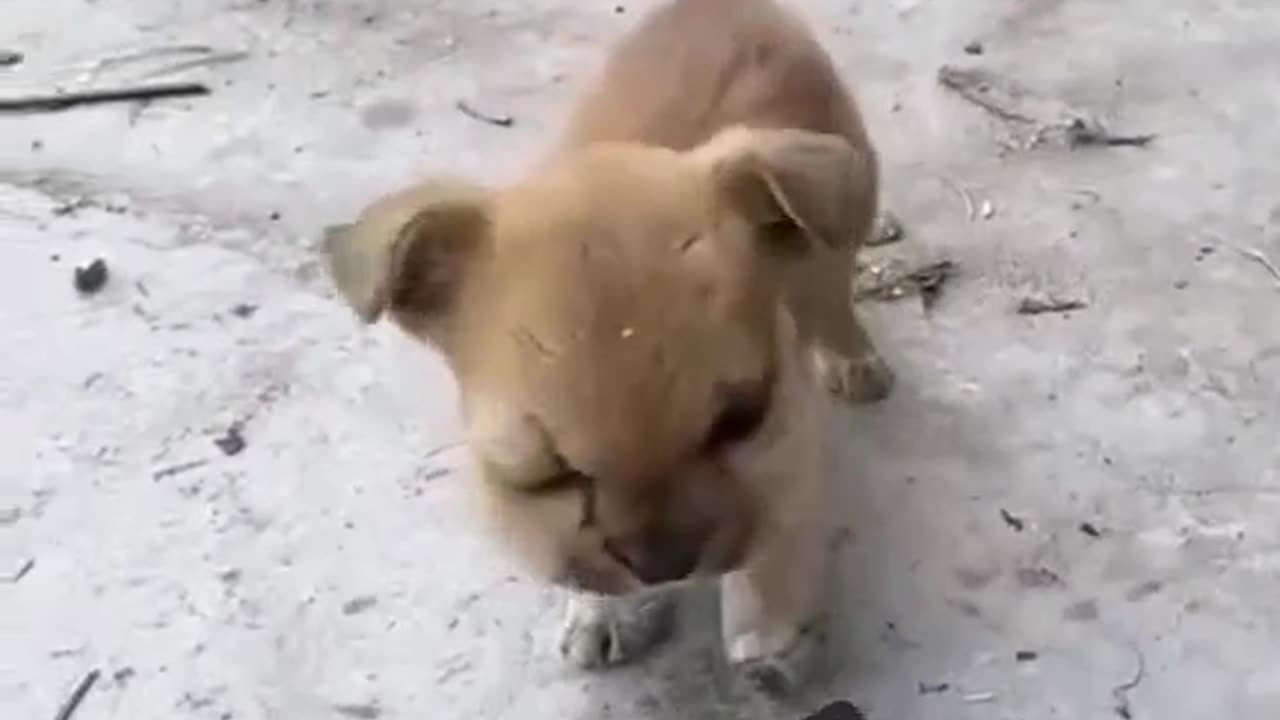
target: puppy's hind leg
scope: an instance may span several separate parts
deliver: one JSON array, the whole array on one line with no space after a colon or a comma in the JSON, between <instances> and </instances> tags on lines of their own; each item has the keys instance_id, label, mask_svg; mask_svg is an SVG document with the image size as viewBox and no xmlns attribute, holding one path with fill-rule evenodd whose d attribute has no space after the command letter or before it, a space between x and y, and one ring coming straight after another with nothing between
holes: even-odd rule
<instances>
[{"instance_id":1,"label":"puppy's hind leg","mask_svg":"<svg viewBox=\"0 0 1280 720\"><path fill-rule=\"evenodd\" d=\"M599 669L626 664L642 657L670 636L674 623L674 598L671 590L660 589L652 591L622 596L606 596L574 592L570 595L560 641L560 654L575 666L586 669Z\"/></svg>"}]
</instances>

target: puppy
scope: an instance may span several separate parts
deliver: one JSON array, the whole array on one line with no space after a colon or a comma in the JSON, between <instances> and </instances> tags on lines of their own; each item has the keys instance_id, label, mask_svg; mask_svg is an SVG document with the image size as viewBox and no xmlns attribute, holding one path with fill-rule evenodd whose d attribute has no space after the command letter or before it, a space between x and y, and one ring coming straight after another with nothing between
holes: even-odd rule
<instances>
[{"instance_id":1,"label":"puppy","mask_svg":"<svg viewBox=\"0 0 1280 720\"><path fill-rule=\"evenodd\" d=\"M877 160L856 108L818 42L796 18L770 0L675 0L651 13L616 49L551 153L524 180L500 189L441 177L392 194L370 205L354 224L331 227L325 243L335 284L365 322L385 316L442 354L459 383L462 413L477 466L476 494L494 530L542 577L573 590L561 648L568 659L587 668L625 662L650 648L665 632L670 584L698 577L721 578L724 644L730 664L767 689L784 692L801 680L813 646L825 562L828 415L833 395L858 403L886 397L894 378L850 306L851 259L870 231L877 211Z\"/></svg>"}]
</instances>

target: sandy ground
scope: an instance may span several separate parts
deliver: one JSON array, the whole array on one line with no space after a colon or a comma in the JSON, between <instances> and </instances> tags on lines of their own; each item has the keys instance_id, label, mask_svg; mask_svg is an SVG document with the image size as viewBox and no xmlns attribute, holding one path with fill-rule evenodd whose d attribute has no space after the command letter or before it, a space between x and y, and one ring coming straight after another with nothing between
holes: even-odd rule
<instances>
[{"instance_id":1,"label":"sandy ground","mask_svg":"<svg viewBox=\"0 0 1280 720\"><path fill-rule=\"evenodd\" d=\"M125 719L629 718L795 720L827 699L851 698L871 720L1275 718L1280 700L1280 282L1259 258L1280 258L1279 134L1280 8L1264 0L810 0L800 3L856 86L887 168L887 200L906 224L906 239L868 255L876 267L949 258L959 270L927 311L917 298L867 306L902 383L888 404L841 417L848 526L828 676L786 708L746 698L724 675L707 598L692 596L678 641L641 666L593 677L563 668L552 649L561 602L493 554L462 511L453 387L437 359L383 327L364 331L335 299L317 265L318 231L381 192L429 171L451 171L499 183L529 164L600 55L646 4L398 0L6 0L0 7L0 47L21 51L25 61L0 70L4 98L33 89L156 80L199 80L214 88L209 97L0 117L0 718L51 718L86 672L101 672L74 720ZM1031 122L1002 119L937 84L942 64L994 72L1022 89L994 83L984 97L1011 100ZM1116 132L1158 134L1147 148L1067 148L1048 126L1070 116L1095 116ZM72 288L73 267L100 256L111 270L105 289L83 298ZM1019 301L1040 294L1087 303L1073 313L1018 314ZM506 128L458 112L457 101L514 123Z\"/></svg>"}]
</instances>

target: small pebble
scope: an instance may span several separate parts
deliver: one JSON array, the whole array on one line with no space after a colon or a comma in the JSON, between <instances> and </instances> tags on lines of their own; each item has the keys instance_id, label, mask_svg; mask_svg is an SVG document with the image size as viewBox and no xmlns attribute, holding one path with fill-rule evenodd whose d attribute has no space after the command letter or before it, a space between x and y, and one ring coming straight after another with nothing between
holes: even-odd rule
<instances>
[{"instance_id":1,"label":"small pebble","mask_svg":"<svg viewBox=\"0 0 1280 720\"><path fill-rule=\"evenodd\" d=\"M109 275L107 264L103 259L98 258L86 265L74 268L73 283L75 288L81 295L89 295L97 293L106 285Z\"/></svg>"},{"instance_id":2,"label":"small pebble","mask_svg":"<svg viewBox=\"0 0 1280 720\"><path fill-rule=\"evenodd\" d=\"M1038 653L1030 650L1020 650L1015 653L1015 660L1018 662L1030 662L1038 659Z\"/></svg>"},{"instance_id":3,"label":"small pebble","mask_svg":"<svg viewBox=\"0 0 1280 720\"><path fill-rule=\"evenodd\" d=\"M224 434L214 439L214 445L227 456L236 456L246 448L246 442L238 425L232 425L226 430Z\"/></svg>"},{"instance_id":4,"label":"small pebble","mask_svg":"<svg viewBox=\"0 0 1280 720\"><path fill-rule=\"evenodd\" d=\"M984 46L979 41L972 41L964 46L963 50L966 54L978 56L984 54Z\"/></svg>"}]
</instances>

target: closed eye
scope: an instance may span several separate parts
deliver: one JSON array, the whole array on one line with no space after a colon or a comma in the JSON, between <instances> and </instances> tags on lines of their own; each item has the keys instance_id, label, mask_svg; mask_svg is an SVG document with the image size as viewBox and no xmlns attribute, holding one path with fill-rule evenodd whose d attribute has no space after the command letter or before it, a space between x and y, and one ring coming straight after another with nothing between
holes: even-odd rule
<instances>
[{"instance_id":1,"label":"closed eye","mask_svg":"<svg viewBox=\"0 0 1280 720\"><path fill-rule=\"evenodd\" d=\"M595 488L591 476L574 469L562 458L557 455L555 459L559 471L520 489L527 494L537 496L563 493L577 491L581 496L581 513L578 524L579 530L592 526L596 520L596 509Z\"/></svg>"},{"instance_id":2,"label":"closed eye","mask_svg":"<svg viewBox=\"0 0 1280 720\"><path fill-rule=\"evenodd\" d=\"M586 482L589 478L584 474L571 468L567 468L554 474L523 486L522 490L530 494L548 494L570 490Z\"/></svg>"}]
</instances>

